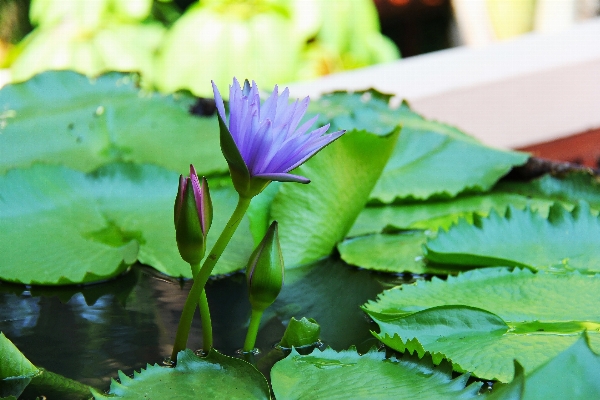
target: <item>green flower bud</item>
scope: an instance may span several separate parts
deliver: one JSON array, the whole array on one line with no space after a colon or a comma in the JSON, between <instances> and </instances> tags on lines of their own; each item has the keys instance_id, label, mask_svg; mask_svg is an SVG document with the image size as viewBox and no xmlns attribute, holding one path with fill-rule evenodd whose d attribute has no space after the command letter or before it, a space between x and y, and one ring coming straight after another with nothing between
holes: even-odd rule
<instances>
[{"instance_id":1,"label":"green flower bud","mask_svg":"<svg viewBox=\"0 0 600 400\"><path fill-rule=\"evenodd\" d=\"M267 231L263 239L251 255L246 269L246 273L250 302L253 310L263 311L274 302L280 292L283 285L284 275L284 266L283 259L278 237L278 226L275 220Z\"/></svg>"},{"instance_id":2,"label":"green flower bud","mask_svg":"<svg viewBox=\"0 0 600 400\"><path fill-rule=\"evenodd\" d=\"M187 179L180 175L178 192L175 200L174 211L174 221L176 233L176 239L179 251L183 260L191 264L198 264L204 256L206 245L206 237L212 221L212 207L207 180L203 176L201 184L194 168L191 164L190 167L190 175Z\"/></svg>"}]
</instances>

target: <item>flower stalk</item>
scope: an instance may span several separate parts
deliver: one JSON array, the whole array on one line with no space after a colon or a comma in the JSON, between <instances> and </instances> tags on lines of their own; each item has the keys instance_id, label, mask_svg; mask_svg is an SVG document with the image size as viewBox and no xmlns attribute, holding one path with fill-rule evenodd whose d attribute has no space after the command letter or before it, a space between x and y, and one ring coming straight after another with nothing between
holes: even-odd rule
<instances>
[{"instance_id":1,"label":"flower stalk","mask_svg":"<svg viewBox=\"0 0 600 400\"><path fill-rule=\"evenodd\" d=\"M178 326L174 345L171 357L172 360L176 360L178 353L186 348L193 317L197 302L201 295L213 269L240 223L250 204L251 199L240 196L238 203L226 226L207 257L198 273L194 277L194 282L186 300Z\"/></svg>"}]
</instances>

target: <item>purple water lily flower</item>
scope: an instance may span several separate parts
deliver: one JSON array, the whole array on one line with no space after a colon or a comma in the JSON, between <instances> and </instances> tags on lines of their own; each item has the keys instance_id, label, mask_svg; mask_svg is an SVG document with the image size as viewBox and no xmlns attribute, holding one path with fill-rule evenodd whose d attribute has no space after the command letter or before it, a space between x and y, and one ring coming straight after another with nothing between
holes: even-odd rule
<instances>
[{"instance_id":1,"label":"purple water lily flower","mask_svg":"<svg viewBox=\"0 0 600 400\"><path fill-rule=\"evenodd\" d=\"M261 192L270 181L310 183L309 178L288 173L302 164L331 142L343 135L345 131L340 131L325 135L329 124L307 133L319 116L314 117L297 127L307 110L310 99L307 97L301 101L297 100L293 103L288 103L289 93L287 87L280 95L276 85L271 96L261 105L257 84L252 81L252 86L246 81L243 90L235 77L230 88L229 105L230 113L228 121L225 111L224 103L216 85L212 82L221 131L221 148L229 165L234 185L241 196L252 197Z\"/></svg>"}]
</instances>

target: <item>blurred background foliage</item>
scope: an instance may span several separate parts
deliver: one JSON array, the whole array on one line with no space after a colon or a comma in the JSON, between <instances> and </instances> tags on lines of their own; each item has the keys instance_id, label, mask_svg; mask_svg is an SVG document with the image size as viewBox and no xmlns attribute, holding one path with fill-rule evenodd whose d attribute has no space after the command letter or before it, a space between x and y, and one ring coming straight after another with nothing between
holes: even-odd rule
<instances>
[{"instance_id":1,"label":"blurred background foliage","mask_svg":"<svg viewBox=\"0 0 600 400\"><path fill-rule=\"evenodd\" d=\"M8 81L22 81L46 69L71 69L93 76L109 71L139 71L146 87L169 92L185 88L200 96L211 96L210 79L220 86L227 86L232 76L256 79L264 87L301 80L308 80L332 73L394 60L400 56L408 57L460 45L483 46L528 32L559 32L577 22L600 15L600 0L244 0L0 0L0 86Z\"/></svg>"},{"instance_id":2,"label":"blurred background foliage","mask_svg":"<svg viewBox=\"0 0 600 400\"><path fill-rule=\"evenodd\" d=\"M390 39L381 34L377 10L372 0L203 0L189 4L184 1L158 0L34 0L27 2L16 0L0 0L0 22L3 45L0 51L0 62L11 71L11 81L23 81L40 72L51 69L71 69L90 76L96 76L107 71L137 71L141 73L144 85L168 92L185 88L200 96L212 96L210 80L225 88L233 76L256 79L264 88L279 83L315 78L329 73L395 60L400 52Z\"/></svg>"}]
</instances>

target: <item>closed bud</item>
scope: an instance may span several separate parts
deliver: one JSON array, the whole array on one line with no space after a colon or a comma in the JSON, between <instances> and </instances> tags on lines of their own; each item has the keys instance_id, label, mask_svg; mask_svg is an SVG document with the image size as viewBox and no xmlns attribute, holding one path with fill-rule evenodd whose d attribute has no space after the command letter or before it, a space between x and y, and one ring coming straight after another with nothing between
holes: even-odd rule
<instances>
[{"instance_id":1,"label":"closed bud","mask_svg":"<svg viewBox=\"0 0 600 400\"><path fill-rule=\"evenodd\" d=\"M174 221L176 233L176 239L179 251L183 260L191 264L198 264L204 256L206 245L206 237L212 221L212 205L207 182L204 176L200 182L193 165L190 165L190 176L186 178L180 175L178 192L175 200L174 211Z\"/></svg>"},{"instance_id":2,"label":"closed bud","mask_svg":"<svg viewBox=\"0 0 600 400\"><path fill-rule=\"evenodd\" d=\"M274 302L280 292L283 285L284 275L284 267L283 258L278 237L278 226L275 220L269 228L263 239L252 254L246 269L246 275L251 306L253 310L259 311L263 311Z\"/></svg>"}]
</instances>

